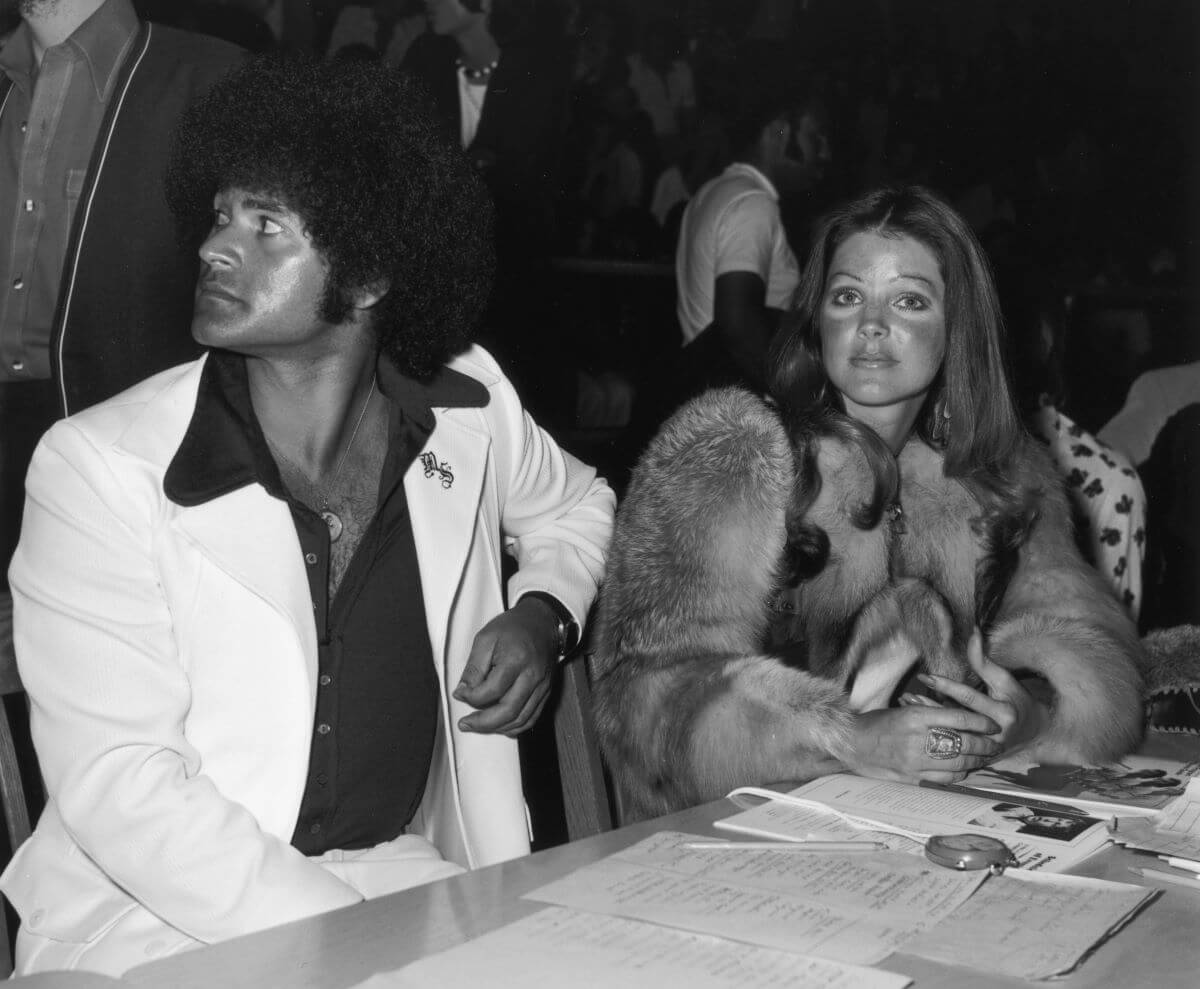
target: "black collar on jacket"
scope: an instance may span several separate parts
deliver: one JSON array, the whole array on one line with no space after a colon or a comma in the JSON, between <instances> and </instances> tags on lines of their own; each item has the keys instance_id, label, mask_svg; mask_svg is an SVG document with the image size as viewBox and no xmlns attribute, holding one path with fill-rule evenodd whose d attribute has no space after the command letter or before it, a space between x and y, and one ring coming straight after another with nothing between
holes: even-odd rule
<instances>
[{"instance_id":1,"label":"black collar on jacket","mask_svg":"<svg viewBox=\"0 0 1200 989\"><path fill-rule=\"evenodd\" d=\"M165 473L163 487L168 499L182 506L193 507L258 482L273 496L285 498L284 487L252 406L244 357L231 352L213 349L202 371L194 412L181 443ZM434 408L481 408L487 406L490 396L484 384L448 367L441 367L429 382L421 383L403 375L384 357L378 361L378 388L400 411L429 432L435 426Z\"/></svg>"}]
</instances>

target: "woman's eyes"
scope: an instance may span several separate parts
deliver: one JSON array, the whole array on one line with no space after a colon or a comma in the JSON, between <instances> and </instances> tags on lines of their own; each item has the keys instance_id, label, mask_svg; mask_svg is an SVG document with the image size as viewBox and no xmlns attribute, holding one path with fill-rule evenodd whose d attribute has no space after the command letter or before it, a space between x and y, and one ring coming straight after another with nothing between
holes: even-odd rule
<instances>
[{"instance_id":1,"label":"woman's eyes","mask_svg":"<svg viewBox=\"0 0 1200 989\"><path fill-rule=\"evenodd\" d=\"M906 292L896 297L891 304L897 309L907 312L920 312L930 308L930 300L919 294ZM833 291L830 295L830 303L835 306L850 306L860 304L863 300L861 293L851 288L840 288Z\"/></svg>"},{"instance_id":2,"label":"woman's eyes","mask_svg":"<svg viewBox=\"0 0 1200 989\"><path fill-rule=\"evenodd\" d=\"M230 218L228 214L218 209L213 209L213 215L212 224L214 228L218 228L226 226L230 222Z\"/></svg>"},{"instance_id":3,"label":"woman's eyes","mask_svg":"<svg viewBox=\"0 0 1200 989\"><path fill-rule=\"evenodd\" d=\"M923 297L917 294L909 293L905 293L898 298L896 302L897 307L903 310L914 311L920 311L929 308L929 302Z\"/></svg>"}]
</instances>

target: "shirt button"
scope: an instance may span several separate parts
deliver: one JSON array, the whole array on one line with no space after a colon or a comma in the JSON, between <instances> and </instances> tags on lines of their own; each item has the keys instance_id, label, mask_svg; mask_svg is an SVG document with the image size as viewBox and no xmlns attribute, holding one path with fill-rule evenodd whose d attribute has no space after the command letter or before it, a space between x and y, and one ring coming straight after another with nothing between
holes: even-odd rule
<instances>
[{"instance_id":1,"label":"shirt button","mask_svg":"<svg viewBox=\"0 0 1200 989\"><path fill-rule=\"evenodd\" d=\"M317 729L318 734L323 735L327 735L331 730L331 726L326 723L318 724Z\"/></svg>"},{"instance_id":2,"label":"shirt button","mask_svg":"<svg viewBox=\"0 0 1200 989\"><path fill-rule=\"evenodd\" d=\"M305 560L310 566L315 565L318 561L318 556L314 553L310 552L305 555Z\"/></svg>"},{"instance_id":3,"label":"shirt button","mask_svg":"<svg viewBox=\"0 0 1200 989\"><path fill-rule=\"evenodd\" d=\"M321 830L321 825L318 823L314 823L309 827L310 834L317 835Z\"/></svg>"},{"instance_id":4,"label":"shirt button","mask_svg":"<svg viewBox=\"0 0 1200 989\"><path fill-rule=\"evenodd\" d=\"M27 121L22 121L20 125L20 132L23 134L27 132L28 125Z\"/></svg>"},{"instance_id":5,"label":"shirt button","mask_svg":"<svg viewBox=\"0 0 1200 989\"><path fill-rule=\"evenodd\" d=\"M12 282L14 290L19 290L23 288L24 284L23 277L19 276Z\"/></svg>"},{"instance_id":6,"label":"shirt button","mask_svg":"<svg viewBox=\"0 0 1200 989\"><path fill-rule=\"evenodd\" d=\"M316 781L319 785L323 786L327 784L328 780L327 774L323 773L319 773L316 777Z\"/></svg>"},{"instance_id":7,"label":"shirt button","mask_svg":"<svg viewBox=\"0 0 1200 989\"><path fill-rule=\"evenodd\" d=\"M319 678L319 682L321 686L328 686L332 681L332 677L327 674L322 674Z\"/></svg>"},{"instance_id":8,"label":"shirt button","mask_svg":"<svg viewBox=\"0 0 1200 989\"><path fill-rule=\"evenodd\" d=\"M27 212L32 212L35 207L35 203L33 199L27 199L24 203L24 210Z\"/></svg>"}]
</instances>

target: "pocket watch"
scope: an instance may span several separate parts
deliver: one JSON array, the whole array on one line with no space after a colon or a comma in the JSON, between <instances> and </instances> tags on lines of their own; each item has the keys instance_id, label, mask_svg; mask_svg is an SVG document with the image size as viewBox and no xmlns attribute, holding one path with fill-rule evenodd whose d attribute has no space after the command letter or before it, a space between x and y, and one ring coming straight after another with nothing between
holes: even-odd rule
<instances>
[{"instance_id":1,"label":"pocket watch","mask_svg":"<svg viewBox=\"0 0 1200 989\"><path fill-rule=\"evenodd\" d=\"M1000 875L1006 868L1018 866L1016 856L1002 840L979 834L966 833L962 834L930 836L925 845L925 855L931 861L942 866L964 871L986 869L994 875Z\"/></svg>"}]
</instances>

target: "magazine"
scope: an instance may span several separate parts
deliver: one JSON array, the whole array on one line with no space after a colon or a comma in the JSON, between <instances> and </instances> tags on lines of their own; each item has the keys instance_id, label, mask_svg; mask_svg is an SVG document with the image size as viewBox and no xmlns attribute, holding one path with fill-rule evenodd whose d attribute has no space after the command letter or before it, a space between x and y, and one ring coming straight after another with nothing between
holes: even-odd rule
<instances>
[{"instance_id":1,"label":"magazine","mask_svg":"<svg viewBox=\"0 0 1200 989\"><path fill-rule=\"evenodd\" d=\"M891 848L923 854L925 840L932 835L975 833L1002 839L1014 853L1021 868L1049 872L1063 872L1111 842L1106 820L1062 807L1052 809L1036 801L1031 804L903 783L874 780L846 774L822 777L784 794L754 789L734 791L730 798L744 802L738 795L750 793L768 798L761 804L715 822L716 828L778 840L871 839L883 841Z\"/></svg>"},{"instance_id":2,"label":"magazine","mask_svg":"<svg viewBox=\"0 0 1200 989\"><path fill-rule=\"evenodd\" d=\"M1062 765L1042 765L1018 759L1003 760L969 774L961 781L961 785L1024 798L1037 797L1058 801L1098 815L1137 816L1154 816L1186 793L1190 780L1200 776L1200 761L1185 762L1132 755L1117 762L1100 766Z\"/></svg>"}]
</instances>

